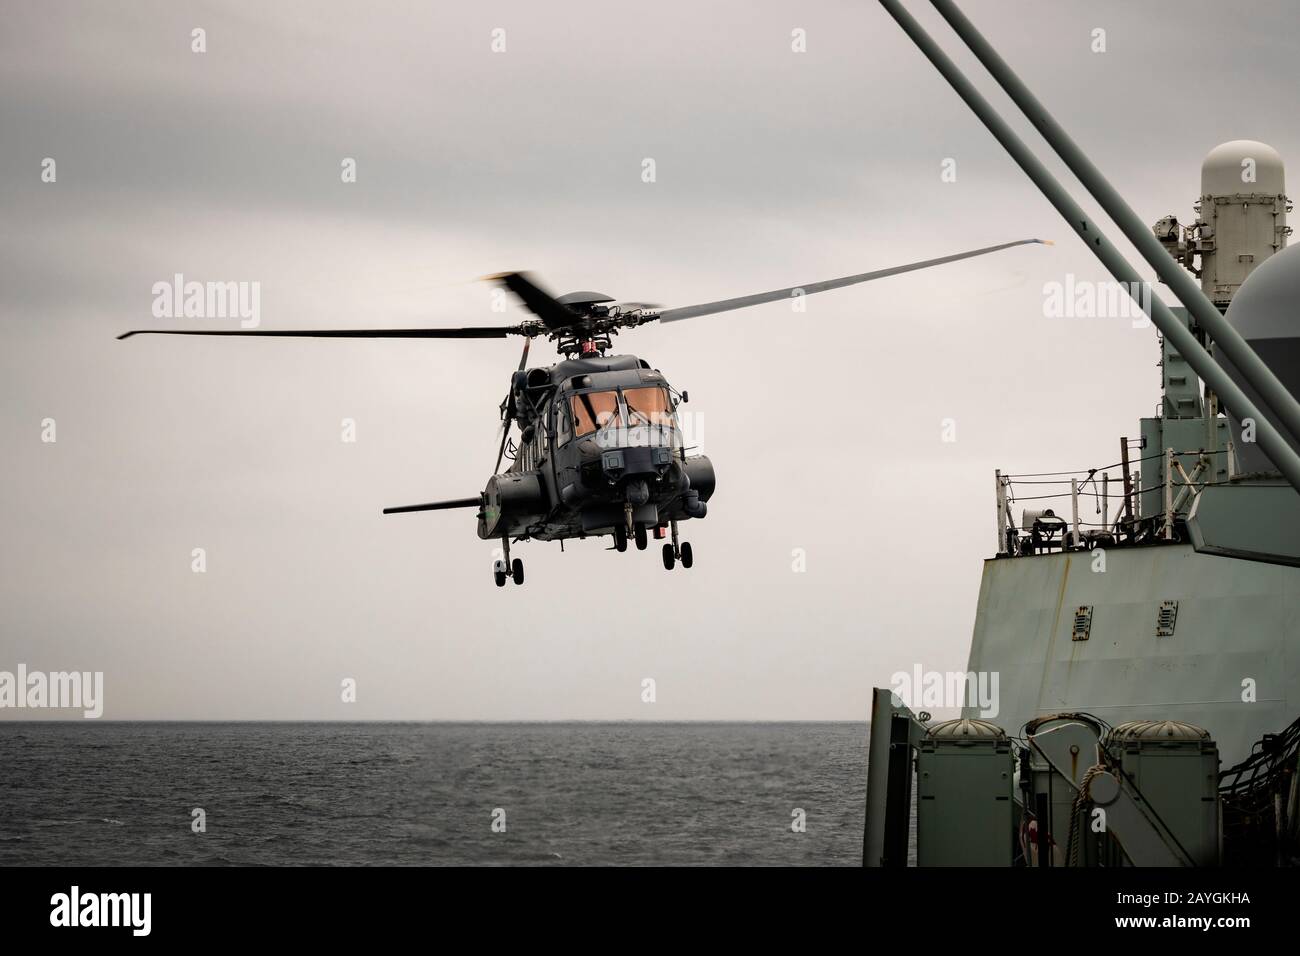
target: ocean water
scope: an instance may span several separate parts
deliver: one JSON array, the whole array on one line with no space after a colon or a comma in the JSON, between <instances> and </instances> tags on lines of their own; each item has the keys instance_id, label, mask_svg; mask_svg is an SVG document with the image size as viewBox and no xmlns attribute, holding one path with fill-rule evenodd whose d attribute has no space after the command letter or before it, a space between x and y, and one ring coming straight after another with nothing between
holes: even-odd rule
<instances>
[{"instance_id":1,"label":"ocean water","mask_svg":"<svg viewBox=\"0 0 1300 956\"><path fill-rule=\"evenodd\" d=\"M0 865L382 865L858 865L861 861L867 730L866 723L555 723L551 724L111 723L82 722L0 723ZM192 832L193 810L203 809L207 832ZM792 831L795 810L804 811L806 832Z\"/></svg>"}]
</instances>

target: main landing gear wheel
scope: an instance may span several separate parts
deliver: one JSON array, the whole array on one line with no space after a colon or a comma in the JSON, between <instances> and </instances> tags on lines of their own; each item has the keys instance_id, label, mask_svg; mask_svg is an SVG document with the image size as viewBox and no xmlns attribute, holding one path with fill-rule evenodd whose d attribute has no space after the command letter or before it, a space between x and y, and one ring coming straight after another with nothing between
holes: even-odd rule
<instances>
[{"instance_id":1,"label":"main landing gear wheel","mask_svg":"<svg viewBox=\"0 0 1300 956\"><path fill-rule=\"evenodd\" d=\"M626 551L628 542L627 533L624 528L616 526L614 529L614 534L615 550L621 553Z\"/></svg>"},{"instance_id":2,"label":"main landing gear wheel","mask_svg":"<svg viewBox=\"0 0 1300 956\"><path fill-rule=\"evenodd\" d=\"M497 587L504 587L508 576L504 561L497 561L494 567L494 580Z\"/></svg>"},{"instance_id":3,"label":"main landing gear wheel","mask_svg":"<svg viewBox=\"0 0 1300 956\"><path fill-rule=\"evenodd\" d=\"M683 542L679 540L677 521L673 520L669 525L671 536L671 541L663 545L663 563L666 570L672 570L679 560L683 568L690 569L693 564L693 551L689 542Z\"/></svg>"},{"instance_id":4,"label":"main landing gear wheel","mask_svg":"<svg viewBox=\"0 0 1300 956\"><path fill-rule=\"evenodd\" d=\"M522 560L518 558L514 558L512 565L512 570L511 575L515 584L521 586L524 582L524 570Z\"/></svg>"},{"instance_id":5,"label":"main landing gear wheel","mask_svg":"<svg viewBox=\"0 0 1300 956\"><path fill-rule=\"evenodd\" d=\"M637 550L646 550L648 543L648 535L646 527L638 526L635 530L635 542Z\"/></svg>"}]
</instances>

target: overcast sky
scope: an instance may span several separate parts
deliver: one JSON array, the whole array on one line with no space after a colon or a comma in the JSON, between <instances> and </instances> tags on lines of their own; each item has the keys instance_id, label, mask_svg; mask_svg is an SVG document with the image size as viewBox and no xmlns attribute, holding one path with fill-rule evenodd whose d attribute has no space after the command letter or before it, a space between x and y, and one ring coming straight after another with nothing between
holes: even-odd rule
<instances>
[{"instance_id":1,"label":"overcast sky","mask_svg":"<svg viewBox=\"0 0 1300 956\"><path fill-rule=\"evenodd\" d=\"M994 547L993 469L1025 472L1107 465L1159 401L1156 334L1125 319L1045 319L1044 282L1105 278L1090 255L876 2L650 3L6 3L0 39L0 462L0 669L103 670L106 718L503 719L859 719L896 669L964 670L983 560ZM528 584L498 590L471 511L380 517L381 506L477 494L493 464L496 415L519 342L323 341L113 337L129 327L199 325L199 319L154 320L152 284L171 279L260 282L262 328L498 324L523 317L494 313L483 273L529 268L557 293L581 288L673 306L757 292L1033 236L1060 240L810 298L802 315L784 303L637 331L617 340L687 390L719 482L707 519L683 524L696 567L665 573L656 552L606 553L603 541L520 545ZM965 10L1148 222L1170 212L1189 222L1203 154L1225 139L1259 138L1296 162L1295 82L1300 10L1294 3L968 1ZM926 3L908 4L954 54L960 45ZM357 703L340 701L344 678L357 681ZM641 702L642 679L657 681L657 702ZM206 30L206 53L191 52L193 28ZM192 572L192 549L205 548L207 572ZM356 420L357 441L341 441L342 419ZM340 181L346 157L356 159L357 182ZM806 30L806 53L792 52L792 30ZM41 182L44 158L56 160L56 182ZM1106 53L1091 52L1096 27L1106 29ZM56 443L41 441L45 418L56 420ZM493 29L505 29L506 52L492 52ZM643 159L655 160L656 182L642 182Z\"/></svg>"}]
</instances>

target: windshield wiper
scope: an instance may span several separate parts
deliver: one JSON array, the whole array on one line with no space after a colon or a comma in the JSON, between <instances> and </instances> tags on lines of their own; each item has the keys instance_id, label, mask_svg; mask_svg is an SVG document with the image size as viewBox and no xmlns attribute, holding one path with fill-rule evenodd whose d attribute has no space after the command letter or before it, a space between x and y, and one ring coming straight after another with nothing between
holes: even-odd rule
<instances>
[{"instance_id":1,"label":"windshield wiper","mask_svg":"<svg viewBox=\"0 0 1300 956\"><path fill-rule=\"evenodd\" d=\"M597 416L590 398L590 393L584 393L578 396L589 416L589 419L592 425L592 432L598 431L600 427L597 421Z\"/></svg>"}]
</instances>

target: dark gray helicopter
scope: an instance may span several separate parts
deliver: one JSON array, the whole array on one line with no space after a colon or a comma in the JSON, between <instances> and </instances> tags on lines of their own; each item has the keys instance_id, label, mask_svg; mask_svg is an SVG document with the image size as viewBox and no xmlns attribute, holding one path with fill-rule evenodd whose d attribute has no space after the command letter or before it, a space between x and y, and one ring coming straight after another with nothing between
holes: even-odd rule
<instances>
[{"instance_id":1,"label":"dark gray helicopter","mask_svg":"<svg viewBox=\"0 0 1300 956\"><path fill-rule=\"evenodd\" d=\"M1043 240L1026 239L866 273L720 301L665 310L642 303L618 303L604 294L584 291L553 298L524 273L511 272L489 277L507 287L535 317L513 326L412 329L295 330L132 330L117 338L146 334L362 338L525 338L522 356L501 406L502 433L494 473L478 496L382 509L387 514L476 507L480 539L501 539L503 557L494 563L495 584L524 583L523 561L510 558L510 543L533 538L546 541L613 535L615 551L626 551L630 538L643 551L651 537L664 540L662 555L665 569L694 564L691 543L680 540L678 522L704 517L717 480L708 457L687 454L675 410L689 395L674 389L657 369L633 355L606 355L615 333L654 321L671 322L783 300L957 261ZM531 341L540 335L552 340L564 358L550 367L526 368ZM519 443L510 441L510 426L520 429ZM506 456L514 459L503 473L499 467Z\"/></svg>"}]
</instances>

